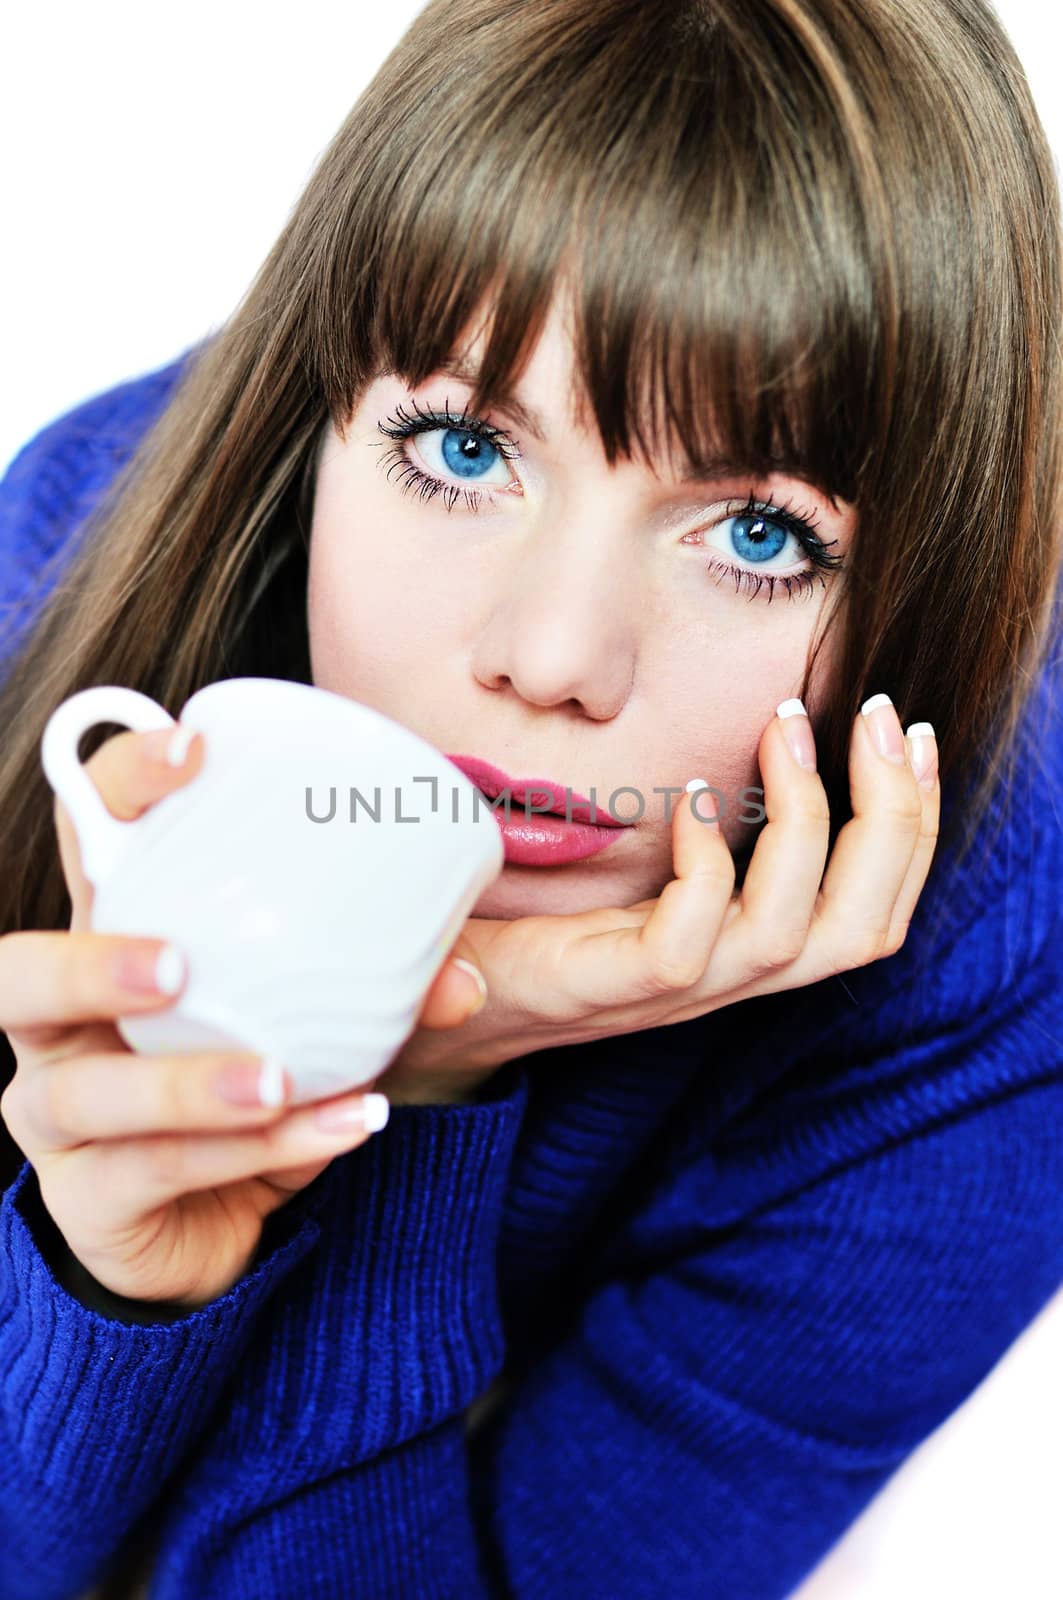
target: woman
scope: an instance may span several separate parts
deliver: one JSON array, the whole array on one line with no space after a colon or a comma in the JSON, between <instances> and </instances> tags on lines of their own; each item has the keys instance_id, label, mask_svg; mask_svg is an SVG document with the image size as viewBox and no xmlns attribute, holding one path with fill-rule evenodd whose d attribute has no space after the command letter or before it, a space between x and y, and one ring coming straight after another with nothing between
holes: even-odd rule
<instances>
[{"instance_id":1,"label":"woman","mask_svg":"<svg viewBox=\"0 0 1063 1600\"><path fill-rule=\"evenodd\" d=\"M992 11L971 1L646 0L432 0L353 109L229 324L173 365L89 402L29 443L3 485L5 584L13 605L2 698L0 1020L13 1046L2 1110L14 1142L3 1205L4 1593L67 1595L147 1550L151 1595L786 1595L916 1445L968 1395L1063 1280L1063 1194L1058 666L1061 501L1059 207L1051 159L1018 62ZM454 948L486 977L488 1000L472 1017L452 960L439 973L417 1028L375 1087L393 1107L386 1129L311 1135L312 1112L221 1105L213 1058L146 1061L122 1053L112 1017L173 1000L150 986L137 1001L107 965L116 943L156 960L159 943L92 936L75 840L38 767L41 728L58 701L93 681L131 684L177 712L202 684L244 672L297 678L374 704L446 750L616 802L614 836L594 856L537 866L507 837L507 863ZM95 732L89 768L112 810L132 815L199 771L201 740L170 774L142 736Z\"/></svg>"}]
</instances>

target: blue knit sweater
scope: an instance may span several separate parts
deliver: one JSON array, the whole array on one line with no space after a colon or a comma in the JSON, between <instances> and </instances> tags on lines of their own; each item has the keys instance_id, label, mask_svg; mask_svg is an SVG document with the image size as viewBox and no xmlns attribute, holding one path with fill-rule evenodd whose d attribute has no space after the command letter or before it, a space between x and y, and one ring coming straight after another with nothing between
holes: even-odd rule
<instances>
[{"instance_id":1,"label":"blue knit sweater","mask_svg":"<svg viewBox=\"0 0 1063 1600\"><path fill-rule=\"evenodd\" d=\"M174 1321L136 1324L65 1289L56 1268L62 1250L28 1161L0 1203L0 1594L4 1600L59 1600L80 1594L149 1530L154 1547L151 1600L526 1599L775 1600L796 1586L912 1450L972 1392L1063 1281L1063 732L1057 715L1028 789L987 859L954 875L940 852L905 946L892 958L801 989L745 1001L695 1021L528 1055L499 1070L473 1105L395 1107L386 1130L344 1156L270 1219L253 1269L222 1298ZM0 619L30 619L42 593L34 575L69 539L165 400L181 360L79 405L28 442L0 485ZM501 1402L479 1429L467 1429L466 1409L505 1370ZM929 918L948 898L950 914L933 933Z\"/></svg>"}]
</instances>

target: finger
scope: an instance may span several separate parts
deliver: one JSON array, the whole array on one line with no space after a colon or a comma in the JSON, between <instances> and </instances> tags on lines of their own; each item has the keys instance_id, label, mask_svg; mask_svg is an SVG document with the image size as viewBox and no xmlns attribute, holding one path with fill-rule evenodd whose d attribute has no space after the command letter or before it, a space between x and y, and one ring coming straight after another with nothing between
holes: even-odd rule
<instances>
[{"instance_id":1,"label":"finger","mask_svg":"<svg viewBox=\"0 0 1063 1600\"><path fill-rule=\"evenodd\" d=\"M84 765L109 812L120 820L134 820L159 799L195 777L203 766L204 736L178 724L172 727L146 733L124 732L108 738ZM82 873L80 850L74 825L59 796L55 796L53 808L61 861L72 903L71 929L80 930L87 927L95 890Z\"/></svg>"},{"instance_id":2,"label":"finger","mask_svg":"<svg viewBox=\"0 0 1063 1600\"><path fill-rule=\"evenodd\" d=\"M272 1209L287 1173L291 1190L310 1180L338 1154L358 1147L386 1124L389 1109L386 1095L360 1092L342 1099L353 1118L345 1126L326 1130L317 1125L318 1103L299 1106L260 1128L200 1135L160 1133L147 1137L100 1142L92 1150L100 1165L96 1186L101 1196L101 1210L113 1201L127 1210L133 1195L138 1212L145 1212L183 1196L259 1178L269 1186L270 1201L264 1192L264 1211ZM106 1228L107 1217L96 1218Z\"/></svg>"},{"instance_id":3,"label":"finger","mask_svg":"<svg viewBox=\"0 0 1063 1600\"><path fill-rule=\"evenodd\" d=\"M864 703L875 708L857 715L851 738L849 768L853 815L837 835L804 954L819 975L848 970L892 953L888 941L897 905L920 840L925 816L921 793L908 761L906 743L894 708L884 695ZM887 759L876 746L876 736L887 737L902 754L900 762Z\"/></svg>"},{"instance_id":4,"label":"finger","mask_svg":"<svg viewBox=\"0 0 1063 1600\"><path fill-rule=\"evenodd\" d=\"M45 1048L64 1039L73 1024L111 1020L127 1013L148 1010L172 1003L188 981L183 957L163 940L103 933L29 930L0 935L0 1025L10 1036L15 1047Z\"/></svg>"},{"instance_id":5,"label":"finger","mask_svg":"<svg viewBox=\"0 0 1063 1600\"><path fill-rule=\"evenodd\" d=\"M267 1187L264 1214L307 1186L325 1168L338 1152L332 1148L326 1154L315 1153L309 1160L304 1157L294 1163L287 1159L289 1152L284 1152L281 1159L286 1163L255 1175ZM375 1093L375 1105L366 1121L384 1125L390 1114L390 1101L386 1092L378 1092L378 1085L386 1073L381 1073L361 1084L357 1091L314 1102L312 1109L316 1111L326 1106L347 1106L353 1109L361 1105L365 1096ZM303 1116L306 1108L298 1107L286 1113L286 1117ZM363 1142L357 1125L351 1125L357 1142Z\"/></svg>"},{"instance_id":6,"label":"finger","mask_svg":"<svg viewBox=\"0 0 1063 1600\"><path fill-rule=\"evenodd\" d=\"M114 736L103 744L85 764L85 769L93 779L105 804L115 817L132 821L165 795L197 775L202 767L204 752L203 735L177 723L170 727L144 733L126 732Z\"/></svg>"},{"instance_id":7,"label":"finger","mask_svg":"<svg viewBox=\"0 0 1063 1600\"><path fill-rule=\"evenodd\" d=\"M928 873L936 839L939 801L937 778L929 794L915 783L909 762L909 743L904 764L886 762L870 736L862 712L855 720L850 743L850 773L854 818L840 831L815 905L804 948L796 959L771 971L755 973L745 983L726 976L717 961L711 973L713 995L725 989L729 1002L820 981L825 976L866 964L898 948ZM744 896L758 867L759 839L742 886ZM722 937L715 955L725 952ZM785 857L775 870L786 870Z\"/></svg>"},{"instance_id":8,"label":"finger","mask_svg":"<svg viewBox=\"0 0 1063 1600\"><path fill-rule=\"evenodd\" d=\"M673 821L673 860L676 877L666 885L645 920L638 920L638 908L628 908L634 920L625 926L589 935L574 942L565 949L565 984L574 996L603 1007L689 985L701 974L717 938L733 891L735 874L732 854L720 831L716 798L704 780L694 780L679 801Z\"/></svg>"},{"instance_id":9,"label":"finger","mask_svg":"<svg viewBox=\"0 0 1063 1600\"><path fill-rule=\"evenodd\" d=\"M797 711L800 701L784 702L785 718L776 714L763 733L758 754L763 779L766 820L751 854L741 891L739 910L726 951L728 966L714 973L714 981L727 987L794 962L805 948L829 848L830 814L825 789L815 768L803 766L788 743L796 738L805 758L814 758L814 738L807 714Z\"/></svg>"},{"instance_id":10,"label":"finger","mask_svg":"<svg viewBox=\"0 0 1063 1600\"><path fill-rule=\"evenodd\" d=\"M893 910L887 943L891 949L900 947L904 942L917 901L926 883L938 839L940 816L940 790L936 742L931 725L925 722L911 725L905 736L909 762L916 771L916 756L925 755L927 784L917 781L917 788L922 808L919 836L909 867Z\"/></svg>"},{"instance_id":11,"label":"finger","mask_svg":"<svg viewBox=\"0 0 1063 1600\"><path fill-rule=\"evenodd\" d=\"M462 941L458 941L435 977L424 998L418 1020L418 1026L434 1030L445 1030L459 1026L481 1010L487 999L487 985L480 968L465 955L461 953Z\"/></svg>"},{"instance_id":12,"label":"finger","mask_svg":"<svg viewBox=\"0 0 1063 1600\"><path fill-rule=\"evenodd\" d=\"M81 1054L47 1062L13 1083L11 1103L5 1103L15 1127L31 1141L34 1156L52 1154L93 1142L170 1133L208 1132L276 1120L291 1097L291 1081L281 1066L267 1065L261 1057L246 1052L218 1051L171 1055L116 1052Z\"/></svg>"}]
</instances>

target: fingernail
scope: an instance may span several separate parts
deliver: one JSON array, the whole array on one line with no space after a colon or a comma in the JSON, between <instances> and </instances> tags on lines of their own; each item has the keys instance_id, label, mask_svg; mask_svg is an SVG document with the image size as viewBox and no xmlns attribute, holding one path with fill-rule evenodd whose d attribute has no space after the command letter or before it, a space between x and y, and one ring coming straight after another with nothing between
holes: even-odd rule
<instances>
[{"instance_id":1,"label":"fingernail","mask_svg":"<svg viewBox=\"0 0 1063 1600\"><path fill-rule=\"evenodd\" d=\"M779 704L776 709L776 714L781 720L785 740L792 754L800 766L807 770L816 770L816 753L815 742L805 706L799 698L790 698Z\"/></svg>"},{"instance_id":2,"label":"fingernail","mask_svg":"<svg viewBox=\"0 0 1063 1600\"><path fill-rule=\"evenodd\" d=\"M194 731L177 723L168 727L151 731L143 736L143 746L147 754L151 759L168 767L176 767L183 764L188 748L194 735Z\"/></svg>"},{"instance_id":3,"label":"fingernail","mask_svg":"<svg viewBox=\"0 0 1063 1600\"><path fill-rule=\"evenodd\" d=\"M166 750L166 760L168 765L178 768L184 765L191 743L195 736L195 730L180 724L173 733Z\"/></svg>"},{"instance_id":4,"label":"fingernail","mask_svg":"<svg viewBox=\"0 0 1063 1600\"><path fill-rule=\"evenodd\" d=\"M486 1003L488 996L486 980L482 972L471 963L463 958L454 958L453 964L469 974L476 981L479 996L470 1015L476 1015Z\"/></svg>"},{"instance_id":5,"label":"fingernail","mask_svg":"<svg viewBox=\"0 0 1063 1600\"><path fill-rule=\"evenodd\" d=\"M906 731L907 736L912 742L912 768L918 782L924 788L932 788L937 776L937 753L936 738L933 727L930 723L925 721L911 724Z\"/></svg>"},{"instance_id":6,"label":"fingernail","mask_svg":"<svg viewBox=\"0 0 1063 1600\"><path fill-rule=\"evenodd\" d=\"M287 1088L283 1064L275 1055L269 1055L261 1062L257 1087L258 1099L263 1106L277 1108L285 1103L287 1092Z\"/></svg>"},{"instance_id":7,"label":"fingernail","mask_svg":"<svg viewBox=\"0 0 1063 1600\"><path fill-rule=\"evenodd\" d=\"M159 992L174 996L182 987L186 973L186 965L185 958L177 947L167 942L158 953L155 968L155 985Z\"/></svg>"},{"instance_id":8,"label":"fingernail","mask_svg":"<svg viewBox=\"0 0 1063 1600\"><path fill-rule=\"evenodd\" d=\"M323 1132L351 1132L359 1128L368 1133L379 1131L386 1125L391 1107L385 1094L373 1092L362 1095L356 1102L347 1101L320 1107L314 1113L314 1125Z\"/></svg>"},{"instance_id":9,"label":"fingernail","mask_svg":"<svg viewBox=\"0 0 1063 1600\"><path fill-rule=\"evenodd\" d=\"M867 725L878 753L892 763L900 765L905 763L907 758L902 729L891 699L888 695L881 693L873 696L861 706L861 713L867 720Z\"/></svg>"},{"instance_id":10,"label":"fingernail","mask_svg":"<svg viewBox=\"0 0 1063 1600\"><path fill-rule=\"evenodd\" d=\"M718 811L707 815L700 809L697 799L692 799L690 809L696 820L708 825L718 824L719 819ZM688 794L697 795L701 790L713 788L705 778L694 778L687 783L685 787Z\"/></svg>"},{"instance_id":11,"label":"fingernail","mask_svg":"<svg viewBox=\"0 0 1063 1600\"><path fill-rule=\"evenodd\" d=\"M276 1056L268 1056L264 1058L228 1063L216 1076L214 1082L215 1090L220 1098L233 1105L276 1108L286 1103L287 1087L283 1065Z\"/></svg>"},{"instance_id":12,"label":"fingernail","mask_svg":"<svg viewBox=\"0 0 1063 1600\"><path fill-rule=\"evenodd\" d=\"M130 946L121 950L115 959L114 968L117 981L123 986L135 992L174 995L181 989L186 975L186 962L182 952L168 942L158 949Z\"/></svg>"}]
</instances>

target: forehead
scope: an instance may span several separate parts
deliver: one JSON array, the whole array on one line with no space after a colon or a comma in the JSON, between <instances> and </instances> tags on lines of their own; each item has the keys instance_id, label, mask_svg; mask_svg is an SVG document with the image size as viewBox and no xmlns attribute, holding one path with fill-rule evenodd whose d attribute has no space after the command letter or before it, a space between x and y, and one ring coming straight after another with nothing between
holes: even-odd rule
<instances>
[{"instance_id":1,"label":"forehead","mask_svg":"<svg viewBox=\"0 0 1063 1600\"><path fill-rule=\"evenodd\" d=\"M542 328L529 349L523 362L494 387L490 399L497 405L504 407L525 432L545 444L558 418L566 419L583 430L593 425L593 414L579 383L575 363L571 316L566 300L558 292L551 303ZM428 377L449 377L475 388L491 332L493 309L486 300L460 334L453 351ZM400 375L384 362L373 373L374 380Z\"/></svg>"}]
</instances>

